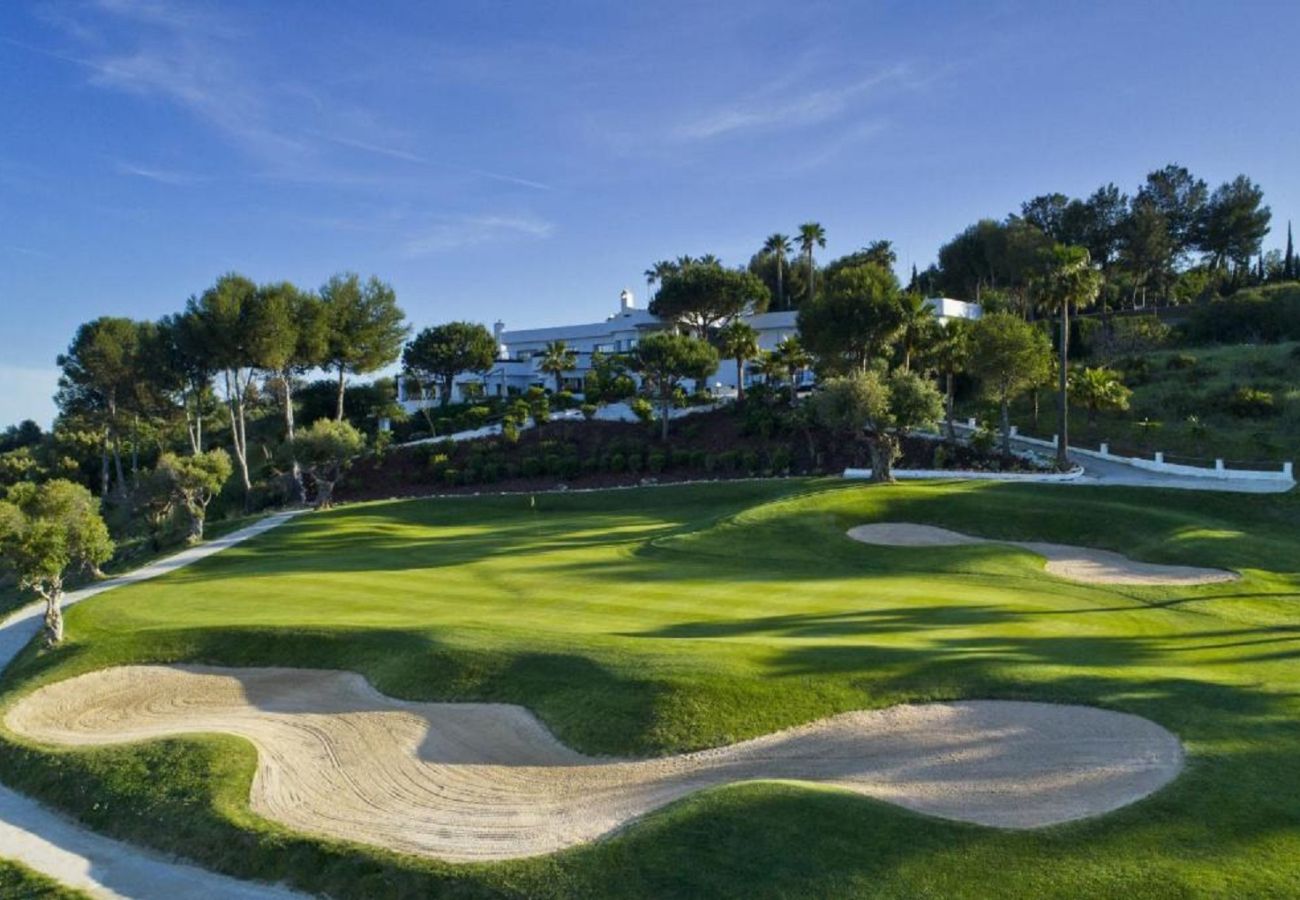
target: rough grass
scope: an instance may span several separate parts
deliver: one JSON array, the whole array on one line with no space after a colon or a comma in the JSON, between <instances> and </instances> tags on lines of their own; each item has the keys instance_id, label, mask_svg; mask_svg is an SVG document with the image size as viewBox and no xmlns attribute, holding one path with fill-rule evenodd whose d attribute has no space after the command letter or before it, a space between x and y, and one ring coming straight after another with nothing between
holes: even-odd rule
<instances>
[{"instance_id":1,"label":"rough grass","mask_svg":"<svg viewBox=\"0 0 1300 900\"><path fill-rule=\"evenodd\" d=\"M346 668L361 671L385 692L407 698L504 700L529 705L567 742L590 753L659 754L725 743L850 709L936 699L1013 698L1086 703L1144 715L1180 734L1190 754L1187 771L1158 795L1100 819L1028 832L1002 831L935 820L843 793L778 782L720 788L663 809L609 840L547 857L492 865L453 866L300 836L256 817L246 807L255 753L239 738L208 736L73 752L37 747L3 735L0 777L102 828L242 876L284 881L337 897L495 896L1090 897L1286 896L1300 877L1300 626L1300 500L1294 495L1257 497L965 483L872 487L790 480L536 497L465 498L366 504L310 515L170 576L105 594L69 611L70 644L53 654L29 649L3 677L1 703L52 679L123 662L192 661ZM843 536L848 526L874 520L921 521L994 537L1053 540L1118 550L1144 560L1238 568L1242 582L1189 588L1091 587L1051 578L1034 555L1004 545L897 550L858 544Z\"/></svg>"},{"instance_id":2,"label":"rough grass","mask_svg":"<svg viewBox=\"0 0 1300 900\"><path fill-rule=\"evenodd\" d=\"M88 896L82 892L66 887L47 877L19 863L0 858L0 896L9 900L87 900Z\"/></svg>"},{"instance_id":3,"label":"rough grass","mask_svg":"<svg viewBox=\"0 0 1300 900\"><path fill-rule=\"evenodd\" d=\"M1265 465L1300 459L1300 342L1278 344L1195 347L1144 354L1148 365L1145 376L1125 372L1125 381L1133 391L1130 410L1099 412L1095 424L1089 424L1086 409L1071 407L1071 442L1095 448L1100 441L1109 441L1113 452L1149 455L1157 449L1188 463L1213 466L1215 457L1243 464ZM1056 430L1055 393L1041 393L1038 425L1034 425L1030 403L1025 398L1015 405L1012 421L1026 433L1050 438ZM1243 418L1230 412L1228 400L1239 387L1266 390L1274 396L1275 415ZM972 404L964 412L996 421L995 413ZM1087 359L1074 364L1096 365ZM1187 421L1194 415L1199 424Z\"/></svg>"}]
</instances>

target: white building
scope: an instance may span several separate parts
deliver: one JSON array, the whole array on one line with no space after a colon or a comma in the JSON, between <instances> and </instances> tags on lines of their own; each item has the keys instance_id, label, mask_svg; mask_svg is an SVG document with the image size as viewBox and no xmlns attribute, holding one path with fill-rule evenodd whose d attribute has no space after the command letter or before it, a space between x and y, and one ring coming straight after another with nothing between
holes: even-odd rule
<instances>
[{"instance_id":1,"label":"white building","mask_svg":"<svg viewBox=\"0 0 1300 900\"><path fill-rule=\"evenodd\" d=\"M563 376L565 389L580 393L594 353L616 354L633 350L644 335L668 327L666 323L645 309L636 307L632 291L621 291L619 310L601 322L510 331L499 321L493 326L499 349L497 363L486 373L464 373L455 379L451 400L458 403L471 396L507 396L522 393L532 386L554 389L554 376L541 370L540 366L546 345L559 340L577 354L577 366ZM797 335L796 310L747 315L743 319L758 332L760 349L771 351L786 337ZM941 320L956 318L978 319L981 311L978 305L943 297L926 300ZM737 373L734 361L722 360L718 371L709 379L709 388L727 394L736 388ZM406 379L398 378L399 401L411 412L434 401L420 399L418 393L407 390ZM747 386L755 376L746 367L745 380Z\"/></svg>"}]
</instances>

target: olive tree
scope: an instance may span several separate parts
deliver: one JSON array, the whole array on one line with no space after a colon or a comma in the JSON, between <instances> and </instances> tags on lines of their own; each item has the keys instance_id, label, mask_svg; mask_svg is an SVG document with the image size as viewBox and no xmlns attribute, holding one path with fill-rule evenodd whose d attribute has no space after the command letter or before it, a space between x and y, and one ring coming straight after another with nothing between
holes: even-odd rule
<instances>
[{"instance_id":1,"label":"olive tree","mask_svg":"<svg viewBox=\"0 0 1300 900\"><path fill-rule=\"evenodd\" d=\"M814 409L817 420L830 431L846 436L853 441L865 443L871 458L872 470L871 481L890 482L894 481L892 466L900 454L901 438L910 430L934 425L942 415L943 405L940 393L931 382L910 372L898 371L890 375L871 369L828 379L814 398Z\"/></svg>"},{"instance_id":2,"label":"olive tree","mask_svg":"<svg viewBox=\"0 0 1300 900\"><path fill-rule=\"evenodd\" d=\"M667 440L669 428L669 416L677 390L684 380L692 379L698 382L708 378L717 368L719 360L716 350L705 341L673 332L659 332L642 339L631 356L631 368L642 377L643 386L653 397L660 410L662 439Z\"/></svg>"},{"instance_id":3,"label":"olive tree","mask_svg":"<svg viewBox=\"0 0 1300 900\"><path fill-rule=\"evenodd\" d=\"M63 641L64 631L61 606L66 577L81 569L97 575L99 565L111 558L114 546L99 510L99 503L85 487L63 479L57 479L38 485L28 482L17 484L9 489L6 500L0 501L0 564L11 570L21 589L33 591L45 600L44 626L47 643L52 646Z\"/></svg>"},{"instance_id":4,"label":"olive tree","mask_svg":"<svg viewBox=\"0 0 1300 900\"><path fill-rule=\"evenodd\" d=\"M184 457L165 452L159 459L154 472L165 514L169 514L177 504L185 509L188 519L187 542L192 544L202 541L207 508L232 474L233 468L230 456L221 448Z\"/></svg>"},{"instance_id":5,"label":"olive tree","mask_svg":"<svg viewBox=\"0 0 1300 900\"><path fill-rule=\"evenodd\" d=\"M320 419L299 434L297 446L304 468L314 479L316 486L316 503L318 508L325 509L331 507L334 488L342 474L365 447L365 438L356 428L346 421Z\"/></svg>"}]
</instances>

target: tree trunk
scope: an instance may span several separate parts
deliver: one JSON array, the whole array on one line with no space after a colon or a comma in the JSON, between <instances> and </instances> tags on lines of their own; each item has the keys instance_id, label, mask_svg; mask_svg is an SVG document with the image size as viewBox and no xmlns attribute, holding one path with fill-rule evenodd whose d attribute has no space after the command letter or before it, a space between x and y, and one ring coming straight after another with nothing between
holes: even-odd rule
<instances>
[{"instance_id":1,"label":"tree trunk","mask_svg":"<svg viewBox=\"0 0 1300 900\"><path fill-rule=\"evenodd\" d=\"M228 369L223 373L227 395L227 401L231 417L232 442L240 472L246 501L251 493L251 487L244 434L243 400L238 372L234 372L234 388L231 384L232 372Z\"/></svg>"},{"instance_id":2,"label":"tree trunk","mask_svg":"<svg viewBox=\"0 0 1300 900\"><path fill-rule=\"evenodd\" d=\"M946 373L946 421L948 440L955 443L954 404L954 373L950 371Z\"/></svg>"},{"instance_id":3,"label":"tree trunk","mask_svg":"<svg viewBox=\"0 0 1300 900\"><path fill-rule=\"evenodd\" d=\"M101 449L101 497L106 499L110 490L109 434L108 429L105 428Z\"/></svg>"},{"instance_id":4,"label":"tree trunk","mask_svg":"<svg viewBox=\"0 0 1300 900\"><path fill-rule=\"evenodd\" d=\"M895 481L892 471L893 462L897 454L897 440L893 435L878 433L867 439L867 443L872 465L871 481L881 483L891 483Z\"/></svg>"},{"instance_id":5,"label":"tree trunk","mask_svg":"<svg viewBox=\"0 0 1300 900\"><path fill-rule=\"evenodd\" d=\"M336 421L343 422L344 414L345 376L345 368L341 363L339 367L336 416Z\"/></svg>"},{"instance_id":6,"label":"tree trunk","mask_svg":"<svg viewBox=\"0 0 1300 900\"><path fill-rule=\"evenodd\" d=\"M777 283L778 309L784 309L783 276L782 257L778 253L777 258Z\"/></svg>"},{"instance_id":7,"label":"tree trunk","mask_svg":"<svg viewBox=\"0 0 1300 900\"><path fill-rule=\"evenodd\" d=\"M737 399L738 403L743 403L744 399L744 383L743 385L744 375L743 369L744 361L742 357L736 357L737 375Z\"/></svg>"},{"instance_id":8,"label":"tree trunk","mask_svg":"<svg viewBox=\"0 0 1300 900\"><path fill-rule=\"evenodd\" d=\"M318 509L329 509L332 505L332 496L335 485L335 480L328 479L318 474L316 477L316 486L317 500L316 504Z\"/></svg>"},{"instance_id":9,"label":"tree trunk","mask_svg":"<svg viewBox=\"0 0 1300 900\"><path fill-rule=\"evenodd\" d=\"M664 395L661 402L661 439L666 442L669 434L669 415L671 408L671 395Z\"/></svg>"},{"instance_id":10,"label":"tree trunk","mask_svg":"<svg viewBox=\"0 0 1300 900\"><path fill-rule=\"evenodd\" d=\"M46 603L46 610L44 616L44 632L47 645L52 647L61 643L64 638L64 623L61 609L62 593L62 586L55 586L45 595Z\"/></svg>"},{"instance_id":11,"label":"tree trunk","mask_svg":"<svg viewBox=\"0 0 1300 900\"><path fill-rule=\"evenodd\" d=\"M121 455L120 438L117 432L116 427L113 430L113 456L115 473L117 481L116 488L119 493L124 495L126 491L126 482Z\"/></svg>"},{"instance_id":12,"label":"tree trunk","mask_svg":"<svg viewBox=\"0 0 1300 900\"><path fill-rule=\"evenodd\" d=\"M202 542L205 522L205 509L201 506L195 504L186 507L190 518L187 539L187 543L194 545Z\"/></svg>"},{"instance_id":13,"label":"tree trunk","mask_svg":"<svg viewBox=\"0 0 1300 900\"><path fill-rule=\"evenodd\" d=\"M305 488L300 464L296 456L294 411L289 372L286 371L279 373L283 383L283 397L286 433L286 438L289 448L291 467L291 489L293 502L297 505L305 504Z\"/></svg>"},{"instance_id":14,"label":"tree trunk","mask_svg":"<svg viewBox=\"0 0 1300 900\"><path fill-rule=\"evenodd\" d=\"M1068 467L1068 398L1067 393L1068 373L1069 303L1062 303L1061 318L1060 349L1060 361L1058 387L1059 392L1058 401L1058 443L1056 456L1058 469L1065 471Z\"/></svg>"},{"instance_id":15,"label":"tree trunk","mask_svg":"<svg viewBox=\"0 0 1300 900\"><path fill-rule=\"evenodd\" d=\"M1009 399L1004 395L1001 401L1001 412L1002 454L1005 457L1010 455L1010 433L1009 410Z\"/></svg>"}]
</instances>

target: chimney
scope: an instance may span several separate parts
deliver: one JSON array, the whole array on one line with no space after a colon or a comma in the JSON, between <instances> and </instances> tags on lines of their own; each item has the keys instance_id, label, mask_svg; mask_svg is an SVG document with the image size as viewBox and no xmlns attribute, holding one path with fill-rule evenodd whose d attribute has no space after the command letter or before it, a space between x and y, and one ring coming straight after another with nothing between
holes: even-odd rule
<instances>
[{"instance_id":1,"label":"chimney","mask_svg":"<svg viewBox=\"0 0 1300 900\"><path fill-rule=\"evenodd\" d=\"M502 335L505 329L505 323L501 320L497 320L493 325L493 333L497 346L497 357L500 359L507 357L507 350L502 342Z\"/></svg>"},{"instance_id":2,"label":"chimney","mask_svg":"<svg viewBox=\"0 0 1300 900\"><path fill-rule=\"evenodd\" d=\"M630 289L624 288L620 295L620 313L625 314L629 312L635 308L635 303L634 296Z\"/></svg>"}]
</instances>

